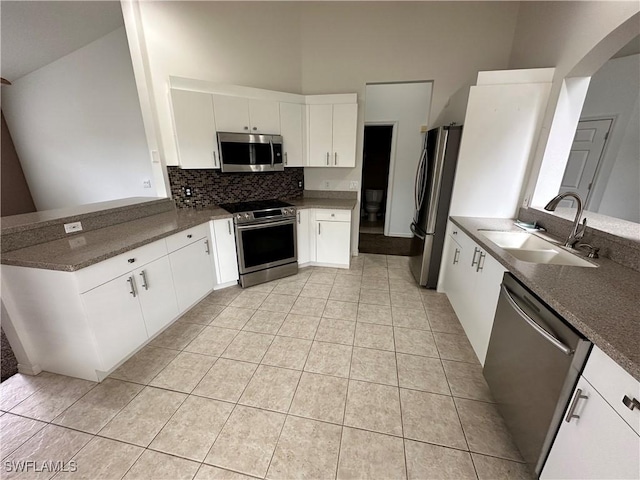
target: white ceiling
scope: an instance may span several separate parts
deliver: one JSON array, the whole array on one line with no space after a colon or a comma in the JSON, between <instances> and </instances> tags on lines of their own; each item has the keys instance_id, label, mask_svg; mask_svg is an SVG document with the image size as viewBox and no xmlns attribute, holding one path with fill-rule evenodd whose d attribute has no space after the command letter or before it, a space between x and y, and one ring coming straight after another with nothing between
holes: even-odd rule
<instances>
[{"instance_id":1,"label":"white ceiling","mask_svg":"<svg viewBox=\"0 0 640 480\"><path fill-rule=\"evenodd\" d=\"M0 30L1 46L1 77L13 81L54 61L86 45L123 25L122 13L119 1L10 1L2 0L0 4L1 26Z\"/></svg>"}]
</instances>

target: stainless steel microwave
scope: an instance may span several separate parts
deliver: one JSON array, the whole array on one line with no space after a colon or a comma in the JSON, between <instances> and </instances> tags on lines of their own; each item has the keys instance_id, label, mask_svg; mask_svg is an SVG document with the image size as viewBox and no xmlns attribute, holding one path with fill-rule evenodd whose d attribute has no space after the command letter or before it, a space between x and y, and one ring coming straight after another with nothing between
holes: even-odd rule
<instances>
[{"instance_id":1,"label":"stainless steel microwave","mask_svg":"<svg viewBox=\"0 0 640 480\"><path fill-rule=\"evenodd\" d=\"M283 171L284 167L283 163L282 146L283 140L281 135L270 135L235 133L219 132L217 136L222 172L264 172Z\"/></svg>"}]
</instances>

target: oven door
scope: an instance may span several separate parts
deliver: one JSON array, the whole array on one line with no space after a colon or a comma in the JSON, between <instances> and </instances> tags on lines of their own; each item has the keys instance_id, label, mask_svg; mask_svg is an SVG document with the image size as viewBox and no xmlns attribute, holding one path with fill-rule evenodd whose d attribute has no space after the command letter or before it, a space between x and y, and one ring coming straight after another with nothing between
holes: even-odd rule
<instances>
[{"instance_id":1,"label":"oven door","mask_svg":"<svg viewBox=\"0 0 640 480\"><path fill-rule=\"evenodd\" d=\"M240 275L291 263L297 262L297 242L295 217L290 218L265 221L254 224L236 225L237 250Z\"/></svg>"},{"instance_id":2,"label":"oven door","mask_svg":"<svg viewBox=\"0 0 640 480\"><path fill-rule=\"evenodd\" d=\"M260 172L283 171L282 142L282 137L274 135L242 134L219 132L218 140L222 172Z\"/></svg>"}]
</instances>

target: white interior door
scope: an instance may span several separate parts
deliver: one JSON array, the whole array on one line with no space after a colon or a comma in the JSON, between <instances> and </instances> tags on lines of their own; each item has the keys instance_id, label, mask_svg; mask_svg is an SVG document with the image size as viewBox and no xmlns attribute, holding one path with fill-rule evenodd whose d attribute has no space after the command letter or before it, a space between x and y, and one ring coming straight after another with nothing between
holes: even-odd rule
<instances>
[{"instance_id":1,"label":"white interior door","mask_svg":"<svg viewBox=\"0 0 640 480\"><path fill-rule=\"evenodd\" d=\"M560 191L577 193L587 203L599 162L602 156L612 122L611 118L601 120L588 120L580 121L578 125L561 185ZM565 199L560 203L560 207L574 207L574 198Z\"/></svg>"}]
</instances>

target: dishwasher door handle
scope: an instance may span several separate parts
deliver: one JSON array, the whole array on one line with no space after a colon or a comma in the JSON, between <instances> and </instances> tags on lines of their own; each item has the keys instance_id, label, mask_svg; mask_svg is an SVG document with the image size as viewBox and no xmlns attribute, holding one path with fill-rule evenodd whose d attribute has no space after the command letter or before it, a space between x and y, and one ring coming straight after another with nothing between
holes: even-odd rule
<instances>
[{"instance_id":1,"label":"dishwasher door handle","mask_svg":"<svg viewBox=\"0 0 640 480\"><path fill-rule=\"evenodd\" d=\"M501 290L512 307L533 329L550 343L565 354L569 356L573 354L573 350L548 332L543 328L528 315L521 308L514 299L507 288L502 283Z\"/></svg>"}]
</instances>

